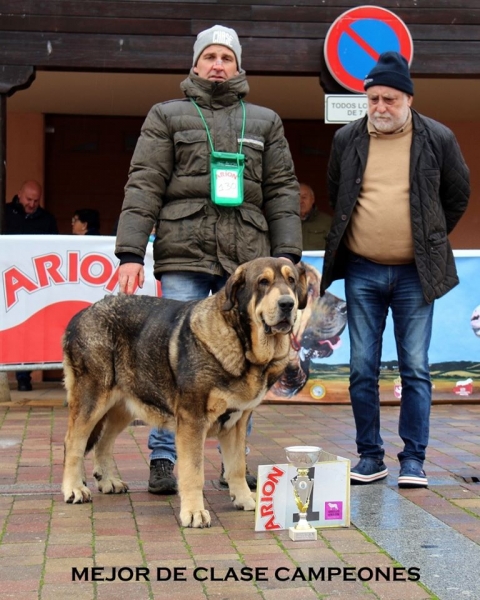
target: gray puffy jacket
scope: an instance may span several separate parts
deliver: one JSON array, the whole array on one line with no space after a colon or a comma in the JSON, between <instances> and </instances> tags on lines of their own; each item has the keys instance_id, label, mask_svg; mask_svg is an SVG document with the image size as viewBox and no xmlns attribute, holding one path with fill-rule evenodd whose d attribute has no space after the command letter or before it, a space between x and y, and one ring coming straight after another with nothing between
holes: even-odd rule
<instances>
[{"instance_id":1,"label":"gray puffy jacket","mask_svg":"<svg viewBox=\"0 0 480 600\"><path fill-rule=\"evenodd\" d=\"M189 98L193 98L200 108L210 131L215 151L239 152L243 118L241 100L249 90L244 71L226 82L213 83L192 73L180 84L187 98L157 104L150 111L144 123L131 163L117 235L116 254L125 262L124 256L136 257L141 263L152 226L156 226L156 240L154 246L155 274L158 278L166 271L195 271L221 275L233 272L239 264L260 256L289 254L299 259L301 255L301 222L299 216L299 186L295 176L293 163L280 118L270 109L245 103L246 117L242 148L245 159L243 204L237 207L216 206L210 199L210 147L205 127L196 108Z\"/></svg>"},{"instance_id":2,"label":"gray puffy jacket","mask_svg":"<svg viewBox=\"0 0 480 600\"><path fill-rule=\"evenodd\" d=\"M466 209L470 193L469 172L453 132L443 125L412 110L413 122L413 132L410 161L410 208L415 260L425 299L429 303L445 294L459 282L452 250L447 236L453 229ZM322 295L333 280L343 278L347 255L343 239L359 194L368 156L369 136L367 130L367 117L340 128L335 134L329 163L328 174L330 201L335 213L326 246L321 287Z\"/></svg>"}]
</instances>

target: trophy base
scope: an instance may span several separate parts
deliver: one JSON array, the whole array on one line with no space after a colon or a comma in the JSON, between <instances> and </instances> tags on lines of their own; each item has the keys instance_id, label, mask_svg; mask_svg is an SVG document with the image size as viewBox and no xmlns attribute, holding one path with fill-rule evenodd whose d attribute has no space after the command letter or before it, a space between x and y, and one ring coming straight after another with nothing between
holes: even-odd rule
<instances>
[{"instance_id":1,"label":"trophy base","mask_svg":"<svg viewBox=\"0 0 480 600\"><path fill-rule=\"evenodd\" d=\"M317 532L315 528L307 529L297 529L294 527L289 527L289 536L292 541L317 541Z\"/></svg>"}]
</instances>

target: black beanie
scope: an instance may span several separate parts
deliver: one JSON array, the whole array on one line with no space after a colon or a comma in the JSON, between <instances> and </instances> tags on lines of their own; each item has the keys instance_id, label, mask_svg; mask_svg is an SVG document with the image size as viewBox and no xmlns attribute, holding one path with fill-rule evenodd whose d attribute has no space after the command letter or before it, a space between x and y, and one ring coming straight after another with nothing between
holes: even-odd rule
<instances>
[{"instance_id":1,"label":"black beanie","mask_svg":"<svg viewBox=\"0 0 480 600\"><path fill-rule=\"evenodd\" d=\"M410 77L409 69L407 60L397 52L389 51L381 54L376 64L368 74L364 81L364 89L366 90L371 87L378 85L390 87L404 92L409 95L413 96L414 92L413 82Z\"/></svg>"}]
</instances>

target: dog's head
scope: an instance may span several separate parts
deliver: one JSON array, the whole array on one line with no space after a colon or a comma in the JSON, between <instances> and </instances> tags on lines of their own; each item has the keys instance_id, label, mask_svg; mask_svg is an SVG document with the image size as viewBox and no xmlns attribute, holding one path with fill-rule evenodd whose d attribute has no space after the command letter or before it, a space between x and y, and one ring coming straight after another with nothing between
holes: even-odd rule
<instances>
[{"instance_id":1,"label":"dog's head","mask_svg":"<svg viewBox=\"0 0 480 600\"><path fill-rule=\"evenodd\" d=\"M223 311L229 311L236 307L245 312L259 324L261 324L266 335L284 334L292 331L298 310L306 306L308 293L305 269L302 265L295 265L287 259L281 258L259 258L239 266L227 282L225 288L226 299L223 307Z\"/></svg>"},{"instance_id":2,"label":"dog's head","mask_svg":"<svg viewBox=\"0 0 480 600\"><path fill-rule=\"evenodd\" d=\"M480 306L479 304L474 310L470 320L471 326L473 331L476 336L480 337Z\"/></svg>"},{"instance_id":3,"label":"dog's head","mask_svg":"<svg viewBox=\"0 0 480 600\"><path fill-rule=\"evenodd\" d=\"M303 358L314 359L324 358L329 356L341 345L340 336L346 327L347 317L347 309L346 302L326 291L323 297L319 297L315 300L310 317L305 325L304 329L300 342L303 353Z\"/></svg>"},{"instance_id":4,"label":"dog's head","mask_svg":"<svg viewBox=\"0 0 480 600\"><path fill-rule=\"evenodd\" d=\"M306 263L305 265L308 287L308 300L305 309L300 313L294 328L294 334L301 351L303 358L324 358L330 356L340 343L340 336L346 327L347 319L347 307L345 301L328 292L320 297L320 289L321 275L314 267Z\"/></svg>"},{"instance_id":5,"label":"dog's head","mask_svg":"<svg viewBox=\"0 0 480 600\"><path fill-rule=\"evenodd\" d=\"M331 355L341 344L340 336L346 327L347 317L347 307L345 301L328 292L320 297L320 288L321 274L311 265L304 263L303 267L306 273L307 285L307 302L305 308L298 313L293 332L289 363L285 372L272 388L272 392L279 397L291 397L299 392L305 385L309 376L311 360L325 358Z\"/></svg>"}]
</instances>

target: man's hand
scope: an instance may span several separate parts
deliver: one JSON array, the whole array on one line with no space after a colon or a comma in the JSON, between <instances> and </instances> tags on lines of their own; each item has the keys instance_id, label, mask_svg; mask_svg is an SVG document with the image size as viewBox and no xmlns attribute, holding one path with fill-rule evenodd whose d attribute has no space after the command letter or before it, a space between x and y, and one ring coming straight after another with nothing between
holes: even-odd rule
<instances>
[{"instance_id":1,"label":"man's hand","mask_svg":"<svg viewBox=\"0 0 480 600\"><path fill-rule=\"evenodd\" d=\"M119 289L120 293L133 294L136 288L138 282L138 287L142 288L145 280L144 268L143 265L135 263L125 263L119 267Z\"/></svg>"}]
</instances>

